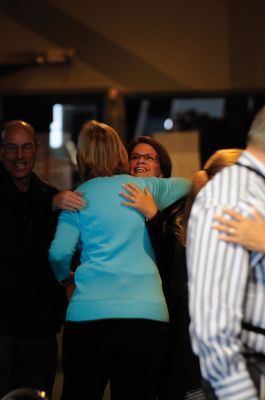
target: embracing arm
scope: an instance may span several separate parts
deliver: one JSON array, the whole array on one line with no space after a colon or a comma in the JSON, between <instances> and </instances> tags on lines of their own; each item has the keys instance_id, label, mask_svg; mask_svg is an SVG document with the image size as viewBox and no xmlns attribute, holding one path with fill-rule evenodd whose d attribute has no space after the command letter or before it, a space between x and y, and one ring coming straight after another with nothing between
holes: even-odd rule
<instances>
[{"instance_id":1,"label":"embracing arm","mask_svg":"<svg viewBox=\"0 0 265 400\"><path fill-rule=\"evenodd\" d=\"M225 234L220 235L218 239L228 242L239 244L252 251L265 252L265 221L261 214L255 209L254 212L253 219L248 218L244 217L240 214L231 209L224 209L224 212L233 219L229 219L221 216L215 216L215 220L221 224L214 224L213 227L219 231L223 232Z\"/></svg>"},{"instance_id":2,"label":"embracing arm","mask_svg":"<svg viewBox=\"0 0 265 400\"><path fill-rule=\"evenodd\" d=\"M119 193L125 200L121 203L127 206L136 209L144 215L147 221L148 230L150 234L152 241L160 243L159 242L164 236L162 232L163 227L164 217L161 211L185 196L188 192L190 188L190 181L184 178L152 178L148 177L146 181L147 186L142 190L137 186L129 182L122 187L127 191ZM152 190L152 195L150 191L150 190Z\"/></svg>"},{"instance_id":3,"label":"embracing arm","mask_svg":"<svg viewBox=\"0 0 265 400\"><path fill-rule=\"evenodd\" d=\"M155 217L159 210L153 197L148 188L149 187L145 187L143 191L137 186L131 183L123 185L124 189L129 193L121 192L120 193L127 201L122 201L122 204L132 208L136 209L144 215L147 220L150 220Z\"/></svg>"},{"instance_id":4,"label":"embracing arm","mask_svg":"<svg viewBox=\"0 0 265 400\"><path fill-rule=\"evenodd\" d=\"M177 200L185 196L188 192L190 188L190 181L184 178L160 178L151 177L145 178L146 186L143 192L138 186L136 186L130 182L126 185L123 186L127 193L121 191L120 193L127 201L121 202L126 206L137 209L139 211L148 219L154 218L158 210L162 210L166 208Z\"/></svg>"},{"instance_id":5,"label":"embracing arm","mask_svg":"<svg viewBox=\"0 0 265 400\"><path fill-rule=\"evenodd\" d=\"M68 190L65 190L60 192L55 195L54 196L52 200L52 205L54 209L73 211L80 209L85 207L86 203L82 196L84 194L80 192L76 192Z\"/></svg>"}]
</instances>

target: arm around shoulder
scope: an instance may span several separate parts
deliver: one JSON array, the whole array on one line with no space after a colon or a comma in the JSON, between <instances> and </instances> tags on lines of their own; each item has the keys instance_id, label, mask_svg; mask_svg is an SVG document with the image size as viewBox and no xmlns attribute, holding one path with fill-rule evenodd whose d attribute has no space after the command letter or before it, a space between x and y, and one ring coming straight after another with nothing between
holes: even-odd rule
<instances>
[{"instance_id":1,"label":"arm around shoulder","mask_svg":"<svg viewBox=\"0 0 265 400\"><path fill-rule=\"evenodd\" d=\"M188 179L180 177L172 177L170 178L154 178L158 181L154 182L153 188L149 188L153 195L160 210L164 209L176 201L187 195L191 187L191 183Z\"/></svg>"}]
</instances>

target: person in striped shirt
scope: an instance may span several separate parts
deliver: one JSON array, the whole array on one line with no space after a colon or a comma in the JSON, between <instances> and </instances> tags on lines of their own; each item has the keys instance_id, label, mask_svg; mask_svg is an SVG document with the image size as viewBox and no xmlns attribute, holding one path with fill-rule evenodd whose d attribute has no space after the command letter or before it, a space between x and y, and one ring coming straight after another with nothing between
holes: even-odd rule
<instances>
[{"instance_id":1,"label":"person in striped shirt","mask_svg":"<svg viewBox=\"0 0 265 400\"><path fill-rule=\"evenodd\" d=\"M241 400L258 399L258 386L253 373L254 367L249 367L251 360L264 362L265 354L265 258L263 253L257 251L249 252L241 245L220 240L218 230L212 228L215 215L223 215L223 208L229 208L247 217L251 216L255 207L264 218L265 212L265 107L256 116L249 130L247 147L235 164L225 168L211 179L205 187L200 190L193 205L189 219L187 237L187 258L189 285L190 333L194 351L199 356L202 374L209 388L209 398ZM234 234L232 229L227 233Z\"/></svg>"}]
</instances>

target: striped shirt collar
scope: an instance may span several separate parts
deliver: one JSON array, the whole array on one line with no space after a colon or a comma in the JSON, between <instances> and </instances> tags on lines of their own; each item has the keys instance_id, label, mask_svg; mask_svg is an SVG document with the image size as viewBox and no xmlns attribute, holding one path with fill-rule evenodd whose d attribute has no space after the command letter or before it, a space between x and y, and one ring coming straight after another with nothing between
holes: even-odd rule
<instances>
[{"instance_id":1,"label":"striped shirt collar","mask_svg":"<svg viewBox=\"0 0 265 400\"><path fill-rule=\"evenodd\" d=\"M244 165L250 166L258 171L265 177L265 165L254 156L249 151L245 150L240 157L239 156L238 162Z\"/></svg>"}]
</instances>

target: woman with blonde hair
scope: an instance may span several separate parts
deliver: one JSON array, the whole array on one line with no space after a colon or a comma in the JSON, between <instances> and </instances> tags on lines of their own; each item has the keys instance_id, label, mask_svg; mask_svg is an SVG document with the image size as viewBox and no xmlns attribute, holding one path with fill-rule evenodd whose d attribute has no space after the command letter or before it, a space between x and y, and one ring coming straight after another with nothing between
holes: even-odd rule
<instances>
[{"instance_id":1,"label":"woman with blonde hair","mask_svg":"<svg viewBox=\"0 0 265 400\"><path fill-rule=\"evenodd\" d=\"M224 168L231 165L235 163L241 154L243 150L235 148L229 149L222 149L215 151L206 162L201 170L196 172L192 179L191 188L187 196L183 213L179 217L179 236L182 244L185 245L186 243L186 235L187 225L193 203L196 196L202 187L206 185L210 179L211 179L219 172Z\"/></svg>"},{"instance_id":2,"label":"woman with blonde hair","mask_svg":"<svg viewBox=\"0 0 265 400\"><path fill-rule=\"evenodd\" d=\"M102 399L107 381L111 380L111 398L115 400L155 400L157 382L167 346L168 312L152 246L145 225L145 218L136 210L125 206L120 195L122 188L127 190L126 199L133 204L135 195L132 183L143 190L147 186L161 210L187 193L190 185L185 178L138 178L127 175L128 167L128 155L116 131L109 126L95 121L90 121L83 126L78 140L77 161L80 174L84 182L77 190L83 193L87 204L86 208L76 212L61 212L55 237L50 249L50 258L53 270L58 281L63 281L69 274L72 256L77 246L81 249L80 263L75 273L75 289L68 305L63 342L63 363L64 379L62 400L73 400L86 398L92 400Z\"/></svg>"}]
</instances>

